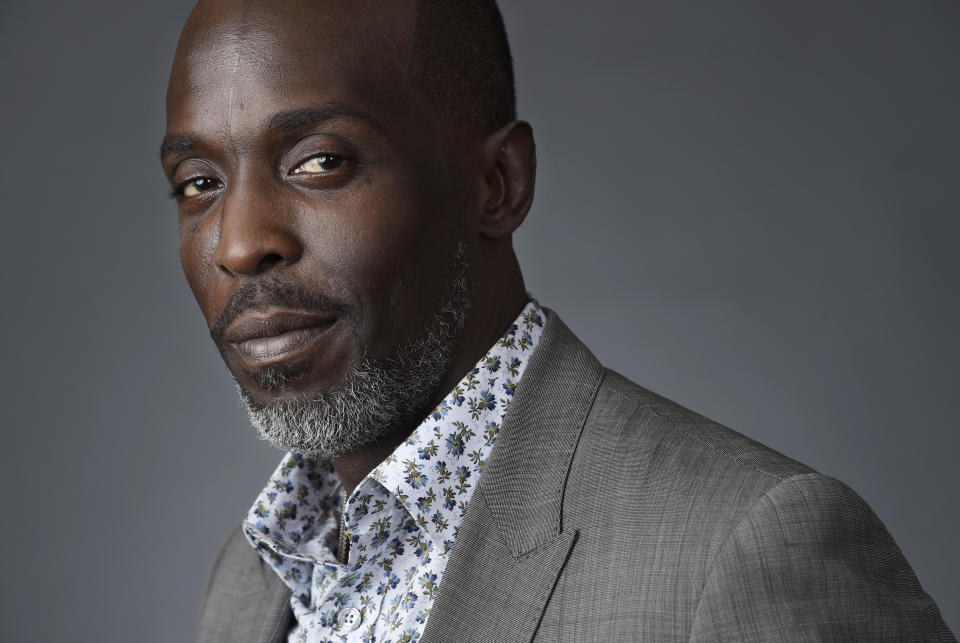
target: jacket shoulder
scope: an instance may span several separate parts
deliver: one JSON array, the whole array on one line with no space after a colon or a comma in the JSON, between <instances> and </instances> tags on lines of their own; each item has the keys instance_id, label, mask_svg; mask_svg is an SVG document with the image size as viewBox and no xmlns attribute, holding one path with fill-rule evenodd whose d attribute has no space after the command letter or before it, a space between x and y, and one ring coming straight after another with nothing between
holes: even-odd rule
<instances>
[{"instance_id":1,"label":"jacket shoulder","mask_svg":"<svg viewBox=\"0 0 960 643\"><path fill-rule=\"evenodd\" d=\"M580 435L564 491L562 514L563 529L577 533L577 541L538 633L542 640L556 640L572 626L566 616L574 605L587 602L611 607L612 612L575 625L586 639L597 626L610 629L609 640L688 640L703 589L732 533L766 497L780 489L792 488L797 477L809 484L826 477L776 451L605 369Z\"/></svg>"},{"instance_id":2,"label":"jacket shoulder","mask_svg":"<svg viewBox=\"0 0 960 643\"><path fill-rule=\"evenodd\" d=\"M791 477L809 474L822 478L812 469L756 441L650 391L606 368L577 443L564 492L563 519L565 527L581 529L581 538L610 542L628 538L633 545L646 545L641 555L671 556L683 552L683 564L691 578L702 577L732 529L764 495ZM662 558L645 562L658 567L666 563Z\"/></svg>"},{"instance_id":3,"label":"jacket shoulder","mask_svg":"<svg viewBox=\"0 0 960 643\"><path fill-rule=\"evenodd\" d=\"M625 448L616 452L628 458L640 456L655 448L660 456L674 459L680 473L694 463L703 464L706 460L713 464L707 469L715 473L725 469L727 475L768 478L771 486L793 475L813 472L811 468L790 458L763 444L680 405L639 385L610 369L604 369L604 375L584 430L589 433L598 433L621 442ZM688 459L688 466L682 466L683 459Z\"/></svg>"},{"instance_id":4,"label":"jacket shoulder","mask_svg":"<svg viewBox=\"0 0 960 643\"><path fill-rule=\"evenodd\" d=\"M711 567L700 596L689 636L690 641L739 640L818 641L955 641L933 600L923 589L911 567L879 518L855 492L836 479L814 473L791 476L766 493L733 529Z\"/></svg>"}]
</instances>

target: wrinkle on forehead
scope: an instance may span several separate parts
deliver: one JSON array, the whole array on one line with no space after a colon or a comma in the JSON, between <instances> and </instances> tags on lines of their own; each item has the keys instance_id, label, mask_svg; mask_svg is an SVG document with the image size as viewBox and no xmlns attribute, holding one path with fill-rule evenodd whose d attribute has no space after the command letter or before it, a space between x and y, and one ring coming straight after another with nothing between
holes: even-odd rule
<instances>
[{"instance_id":1,"label":"wrinkle on forehead","mask_svg":"<svg viewBox=\"0 0 960 643\"><path fill-rule=\"evenodd\" d=\"M259 24L242 18L227 24L222 24L216 32L207 34L203 44L192 49L187 57L188 83L191 88L197 88L206 83L214 83L223 89L222 102L215 108L225 112L226 116L223 122L232 129L237 121L234 115L245 110L244 95L241 89L245 83L245 77L261 74L279 61L270 61L270 52L280 51L277 37L268 29L259 28ZM236 132L229 131L223 133L232 139Z\"/></svg>"}]
</instances>

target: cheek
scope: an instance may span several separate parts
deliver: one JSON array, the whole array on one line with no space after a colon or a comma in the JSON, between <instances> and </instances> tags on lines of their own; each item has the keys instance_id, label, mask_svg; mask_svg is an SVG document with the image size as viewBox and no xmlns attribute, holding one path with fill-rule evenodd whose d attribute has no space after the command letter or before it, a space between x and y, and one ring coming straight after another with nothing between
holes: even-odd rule
<instances>
[{"instance_id":1,"label":"cheek","mask_svg":"<svg viewBox=\"0 0 960 643\"><path fill-rule=\"evenodd\" d=\"M181 266L193 294L209 325L213 313L211 309L212 287L213 278L212 271L212 265L208 258L211 256L216 244L216 238L197 223L181 224L179 236L179 251Z\"/></svg>"},{"instance_id":2,"label":"cheek","mask_svg":"<svg viewBox=\"0 0 960 643\"><path fill-rule=\"evenodd\" d=\"M410 177L401 177L377 167L346 190L303 196L296 218L312 259L331 275L341 275L356 286L384 290L422 254L422 241L431 236L431 226L427 209L412 188Z\"/></svg>"},{"instance_id":3,"label":"cheek","mask_svg":"<svg viewBox=\"0 0 960 643\"><path fill-rule=\"evenodd\" d=\"M429 205L409 194L403 195L394 192L390 201L372 200L363 204L350 230L345 233L350 239L338 249L338 259L350 265L363 313L363 332L384 351L419 334L425 325L436 312L449 277L449 263L453 254L455 242L447 220L431 212Z\"/></svg>"}]
</instances>

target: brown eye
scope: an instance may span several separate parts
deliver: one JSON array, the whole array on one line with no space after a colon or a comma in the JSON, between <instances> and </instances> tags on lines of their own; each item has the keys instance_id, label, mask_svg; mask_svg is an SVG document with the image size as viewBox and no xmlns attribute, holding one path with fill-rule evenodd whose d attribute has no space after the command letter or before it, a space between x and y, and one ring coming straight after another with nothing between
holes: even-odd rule
<instances>
[{"instance_id":1,"label":"brown eye","mask_svg":"<svg viewBox=\"0 0 960 643\"><path fill-rule=\"evenodd\" d=\"M197 196L204 192L214 189L219 186L217 180L205 177L200 177L185 184L181 192L184 197L192 197Z\"/></svg>"},{"instance_id":2,"label":"brown eye","mask_svg":"<svg viewBox=\"0 0 960 643\"><path fill-rule=\"evenodd\" d=\"M337 170L344 164L344 159L338 156L327 154L322 154L311 158L300 164L293 172L295 174L320 174Z\"/></svg>"}]
</instances>

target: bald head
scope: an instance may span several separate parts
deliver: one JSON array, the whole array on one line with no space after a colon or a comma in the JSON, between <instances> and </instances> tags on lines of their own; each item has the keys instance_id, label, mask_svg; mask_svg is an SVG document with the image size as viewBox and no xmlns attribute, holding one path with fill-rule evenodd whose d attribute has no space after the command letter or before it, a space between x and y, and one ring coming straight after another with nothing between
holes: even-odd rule
<instances>
[{"instance_id":1,"label":"bald head","mask_svg":"<svg viewBox=\"0 0 960 643\"><path fill-rule=\"evenodd\" d=\"M416 23L409 74L412 81L424 91L452 124L468 130L486 134L517 118L512 60L503 20L495 0L418 0L416 12Z\"/></svg>"},{"instance_id":2,"label":"bald head","mask_svg":"<svg viewBox=\"0 0 960 643\"><path fill-rule=\"evenodd\" d=\"M332 53L353 60L358 54L346 44L362 42L368 50L364 63L371 72L370 82L383 83L386 72L406 82L433 111L448 134L460 138L487 134L517 118L512 60L502 17L495 0L287 0L281 3L264 0L200 0L181 34L174 71L189 59L194 62L208 55L216 36L227 36L234 65L242 65L244 50L253 51L252 43L269 38L291 40L284 49L297 52L300 63L317 62L317 56L331 56L331 49L320 44L320 40L344 43ZM406 108L401 96L394 96L396 108ZM223 48L222 37L216 46Z\"/></svg>"}]
</instances>

